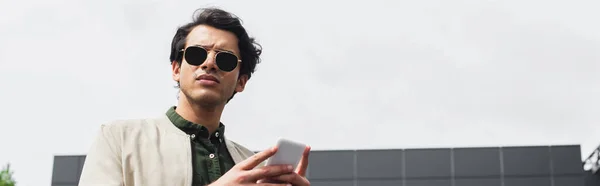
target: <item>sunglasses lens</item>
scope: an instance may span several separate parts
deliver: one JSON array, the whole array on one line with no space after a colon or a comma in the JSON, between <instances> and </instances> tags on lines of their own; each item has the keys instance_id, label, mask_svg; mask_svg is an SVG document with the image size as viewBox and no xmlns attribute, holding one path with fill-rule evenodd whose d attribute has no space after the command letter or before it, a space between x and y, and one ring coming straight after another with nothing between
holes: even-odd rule
<instances>
[{"instance_id":1,"label":"sunglasses lens","mask_svg":"<svg viewBox=\"0 0 600 186\"><path fill-rule=\"evenodd\" d=\"M219 53L218 53L216 57L216 63L219 69L223 71L229 72L233 70L237 67L238 61L238 60L237 56L234 55L229 53L223 52Z\"/></svg>"},{"instance_id":2,"label":"sunglasses lens","mask_svg":"<svg viewBox=\"0 0 600 186\"><path fill-rule=\"evenodd\" d=\"M205 49L198 47L188 47L185 51L185 60L186 60L188 64L196 66L200 65L206 60L207 56L207 52Z\"/></svg>"}]
</instances>

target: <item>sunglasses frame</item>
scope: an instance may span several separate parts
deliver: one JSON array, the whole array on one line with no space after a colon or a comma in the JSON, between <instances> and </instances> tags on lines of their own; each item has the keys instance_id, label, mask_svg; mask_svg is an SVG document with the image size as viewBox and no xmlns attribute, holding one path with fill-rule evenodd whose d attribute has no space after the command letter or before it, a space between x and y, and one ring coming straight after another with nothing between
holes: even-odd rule
<instances>
[{"instance_id":1,"label":"sunglasses frame","mask_svg":"<svg viewBox=\"0 0 600 186\"><path fill-rule=\"evenodd\" d=\"M200 48L206 51L207 55L207 56L201 64L197 65L190 64L186 59L186 61L189 65L198 66L202 65L208 58L211 50L209 50L202 46L198 45L192 45L180 50L180 52L182 52L181 58L182 62L185 58L185 55L187 51L188 48L193 47ZM242 61L237 55L230 51L224 50L215 50L213 49L212 51L216 52L214 56L215 63L218 63L216 62L218 54L223 53L227 53L232 55L236 57L237 61L236 67L233 69L237 68L237 67ZM218 64L216 65L219 69L220 70L225 72L229 72L231 71L226 71L221 69Z\"/></svg>"}]
</instances>

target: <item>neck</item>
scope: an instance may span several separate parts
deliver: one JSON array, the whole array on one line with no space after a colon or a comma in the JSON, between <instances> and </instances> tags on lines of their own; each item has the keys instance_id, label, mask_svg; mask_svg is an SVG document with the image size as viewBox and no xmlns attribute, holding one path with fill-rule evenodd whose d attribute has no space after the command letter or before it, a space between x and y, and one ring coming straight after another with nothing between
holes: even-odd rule
<instances>
[{"instance_id":1,"label":"neck","mask_svg":"<svg viewBox=\"0 0 600 186\"><path fill-rule=\"evenodd\" d=\"M178 105L175 110L178 114L188 121L198 124L200 124L205 127L209 130L209 135L215 132L219 126L220 122L220 118L224 109L225 104L213 106L201 105L188 101L185 96L181 96L178 102Z\"/></svg>"}]
</instances>

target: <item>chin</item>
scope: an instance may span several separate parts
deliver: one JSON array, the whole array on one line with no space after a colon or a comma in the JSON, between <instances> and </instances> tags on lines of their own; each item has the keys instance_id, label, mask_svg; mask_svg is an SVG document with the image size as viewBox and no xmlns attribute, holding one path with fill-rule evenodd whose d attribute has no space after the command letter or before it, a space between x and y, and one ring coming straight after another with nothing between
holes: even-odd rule
<instances>
[{"instance_id":1,"label":"chin","mask_svg":"<svg viewBox=\"0 0 600 186\"><path fill-rule=\"evenodd\" d=\"M221 100L223 100L221 95L215 92L208 90L210 91L204 90L196 90L198 91L193 91L188 97L192 102L205 105L207 104L212 105L220 104L220 102L224 102Z\"/></svg>"}]
</instances>

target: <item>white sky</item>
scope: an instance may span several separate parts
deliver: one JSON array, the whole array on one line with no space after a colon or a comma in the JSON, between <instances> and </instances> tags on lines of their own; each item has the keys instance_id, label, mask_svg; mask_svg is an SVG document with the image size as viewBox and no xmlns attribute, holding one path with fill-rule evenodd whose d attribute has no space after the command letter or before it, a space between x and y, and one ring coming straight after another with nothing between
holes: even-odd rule
<instances>
[{"instance_id":1,"label":"white sky","mask_svg":"<svg viewBox=\"0 0 600 186\"><path fill-rule=\"evenodd\" d=\"M193 10L206 5L218 5L241 16L251 35L256 36L264 48L263 62L243 93L236 96L226 110L223 119L228 137L257 151L273 144L279 135L312 145L315 150L334 149L412 148L571 144L582 144L582 156L586 156L600 141L600 10L600 0L555 1L532 0L484 1L480 0L368 1L221 1L113 0L107 1L47 0L0 0L0 164L12 163L19 186L50 185L53 155L85 154L100 124L117 119L152 117L162 114L176 101L168 60L170 41L177 26L190 21Z\"/></svg>"}]
</instances>

